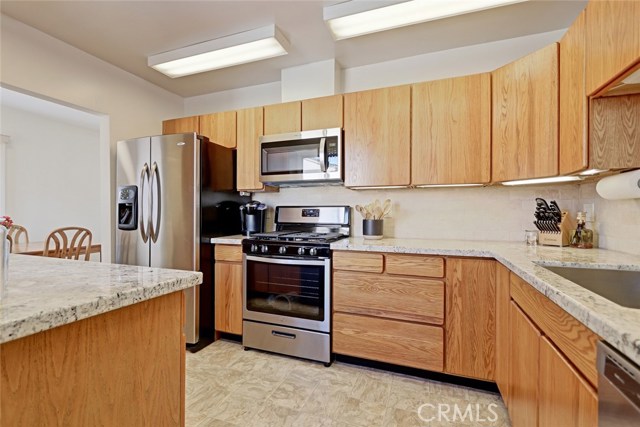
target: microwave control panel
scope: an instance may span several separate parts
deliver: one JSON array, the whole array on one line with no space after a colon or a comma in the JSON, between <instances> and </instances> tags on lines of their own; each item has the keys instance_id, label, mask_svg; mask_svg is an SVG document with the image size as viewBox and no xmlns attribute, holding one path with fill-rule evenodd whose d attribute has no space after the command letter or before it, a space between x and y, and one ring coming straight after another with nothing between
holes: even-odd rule
<instances>
[{"instance_id":1,"label":"microwave control panel","mask_svg":"<svg viewBox=\"0 0 640 427\"><path fill-rule=\"evenodd\" d=\"M338 170L339 162L338 142L334 139L332 139L327 142L326 154L327 156L327 162L328 168L327 166L328 171L334 171Z\"/></svg>"}]
</instances>

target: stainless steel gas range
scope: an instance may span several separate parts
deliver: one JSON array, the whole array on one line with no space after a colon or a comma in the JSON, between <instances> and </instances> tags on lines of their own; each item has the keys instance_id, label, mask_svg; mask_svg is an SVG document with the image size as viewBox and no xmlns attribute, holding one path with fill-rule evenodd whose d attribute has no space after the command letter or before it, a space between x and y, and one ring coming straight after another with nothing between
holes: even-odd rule
<instances>
[{"instance_id":1,"label":"stainless steel gas range","mask_svg":"<svg viewBox=\"0 0 640 427\"><path fill-rule=\"evenodd\" d=\"M243 327L243 344L245 348L254 348L323 362L328 365L331 361L331 256L330 243L348 237L350 233L351 215L350 206L280 206L275 209L275 232L256 233L242 242L244 270Z\"/></svg>"}]
</instances>

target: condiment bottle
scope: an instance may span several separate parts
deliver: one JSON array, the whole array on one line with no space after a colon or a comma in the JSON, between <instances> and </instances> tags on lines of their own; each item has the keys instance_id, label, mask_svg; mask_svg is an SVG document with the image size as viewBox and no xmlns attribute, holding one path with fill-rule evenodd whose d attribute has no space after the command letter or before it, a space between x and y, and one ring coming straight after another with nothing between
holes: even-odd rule
<instances>
[{"instance_id":1,"label":"condiment bottle","mask_svg":"<svg viewBox=\"0 0 640 427\"><path fill-rule=\"evenodd\" d=\"M583 248L588 249L593 247L593 230L586 228L586 212L578 212L576 220L577 222L577 226L570 243L570 246L579 248Z\"/></svg>"}]
</instances>

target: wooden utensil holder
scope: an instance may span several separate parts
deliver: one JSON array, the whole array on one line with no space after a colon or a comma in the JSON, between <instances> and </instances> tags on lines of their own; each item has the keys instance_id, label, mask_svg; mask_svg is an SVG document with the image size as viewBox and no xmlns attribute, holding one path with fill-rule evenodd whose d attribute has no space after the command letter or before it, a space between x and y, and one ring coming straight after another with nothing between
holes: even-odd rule
<instances>
[{"instance_id":1,"label":"wooden utensil holder","mask_svg":"<svg viewBox=\"0 0 640 427\"><path fill-rule=\"evenodd\" d=\"M571 230L575 228L574 222L567 211L562 211L562 218L559 224L560 232L542 231L539 232L539 244L542 245L563 247L570 245Z\"/></svg>"}]
</instances>

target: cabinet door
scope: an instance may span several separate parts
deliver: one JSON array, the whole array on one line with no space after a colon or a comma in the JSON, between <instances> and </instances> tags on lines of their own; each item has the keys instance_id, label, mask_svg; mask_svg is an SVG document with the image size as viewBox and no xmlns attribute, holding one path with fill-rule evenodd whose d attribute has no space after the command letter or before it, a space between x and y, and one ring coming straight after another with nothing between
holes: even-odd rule
<instances>
[{"instance_id":1,"label":"cabinet door","mask_svg":"<svg viewBox=\"0 0 640 427\"><path fill-rule=\"evenodd\" d=\"M301 102L297 101L293 102L264 106L264 134L267 135L294 132L299 132L301 129Z\"/></svg>"},{"instance_id":2,"label":"cabinet door","mask_svg":"<svg viewBox=\"0 0 640 427\"><path fill-rule=\"evenodd\" d=\"M264 190L264 185L259 181L260 171L260 155L259 138L263 133L263 109L259 107L240 110L237 113L237 189L241 191L249 191Z\"/></svg>"},{"instance_id":3,"label":"cabinet door","mask_svg":"<svg viewBox=\"0 0 640 427\"><path fill-rule=\"evenodd\" d=\"M446 361L445 366L446 372L465 376L490 380L494 380L495 362L495 306L496 302L495 287L495 261L491 260L448 258L447 263L446 313L445 317L446 345Z\"/></svg>"},{"instance_id":4,"label":"cabinet door","mask_svg":"<svg viewBox=\"0 0 640 427\"><path fill-rule=\"evenodd\" d=\"M430 184L447 184L488 183L491 178L491 75L487 73L412 85L411 181L413 185Z\"/></svg>"},{"instance_id":5,"label":"cabinet door","mask_svg":"<svg viewBox=\"0 0 640 427\"><path fill-rule=\"evenodd\" d=\"M509 318L510 304L510 270L496 261L496 338L495 361L495 379L505 403L509 406L509 394L510 388L509 384L510 350L510 322Z\"/></svg>"},{"instance_id":6,"label":"cabinet door","mask_svg":"<svg viewBox=\"0 0 640 427\"><path fill-rule=\"evenodd\" d=\"M302 130L309 130L333 128L343 128L343 95L334 95L325 97L310 99L302 101Z\"/></svg>"},{"instance_id":7,"label":"cabinet door","mask_svg":"<svg viewBox=\"0 0 640 427\"><path fill-rule=\"evenodd\" d=\"M200 134L208 137L211 142L230 148L236 148L236 111L227 111L200 116Z\"/></svg>"},{"instance_id":8,"label":"cabinet door","mask_svg":"<svg viewBox=\"0 0 640 427\"><path fill-rule=\"evenodd\" d=\"M345 187L389 186L406 186L410 184L410 86L400 86L352 93L344 95L345 123Z\"/></svg>"},{"instance_id":9,"label":"cabinet door","mask_svg":"<svg viewBox=\"0 0 640 427\"><path fill-rule=\"evenodd\" d=\"M184 118L172 119L163 121L163 134L167 134L184 133L193 132L200 133L199 120L199 116L193 116Z\"/></svg>"},{"instance_id":10,"label":"cabinet door","mask_svg":"<svg viewBox=\"0 0 640 427\"><path fill-rule=\"evenodd\" d=\"M217 331L241 335L242 331L243 277L242 274L242 264L236 263L217 262L215 265L215 327Z\"/></svg>"},{"instance_id":11,"label":"cabinet door","mask_svg":"<svg viewBox=\"0 0 640 427\"><path fill-rule=\"evenodd\" d=\"M586 16L584 10L573 23L560 42L560 54L559 117L559 173L564 176L586 169L588 165L588 136L587 132L588 116L588 100L586 92L585 69L585 57L586 45L585 26Z\"/></svg>"},{"instance_id":12,"label":"cabinet door","mask_svg":"<svg viewBox=\"0 0 640 427\"><path fill-rule=\"evenodd\" d=\"M513 427L538 427L538 403L539 391L538 387L539 373L539 349L541 333L516 304L511 302L510 320L511 328L510 376L511 382L509 404L508 408Z\"/></svg>"},{"instance_id":13,"label":"cabinet door","mask_svg":"<svg viewBox=\"0 0 640 427\"><path fill-rule=\"evenodd\" d=\"M540 354L539 405L538 409L539 423L540 427L551 426L578 427L596 427L598 423L597 414L597 397L593 389L546 337L542 337L540 345Z\"/></svg>"},{"instance_id":14,"label":"cabinet door","mask_svg":"<svg viewBox=\"0 0 640 427\"><path fill-rule=\"evenodd\" d=\"M493 145L492 154L493 182L554 176L558 173L558 44L554 43L542 49L504 66L493 72L493 124L492 137Z\"/></svg>"},{"instance_id":15,"label":"cabinet door","mask_svg":"<svg viewBox=\"0 0 640 427\"><path fill-rule=\"evenodd\" d=\"M586 79L587 85L587 94L593 94L613 80L619 74L637 62L640 56L640 2L636 1L601 0L589 2L586 9L587 45Z\"/></svg>"},{"instance_id":16,"label":"cabinet door","mask_svg":"<svg viewBox=\"0 0 640 427\"><path fill-rule=\"evenodd\" d=\"M591 99L590 118L590 167L600 169L623 169L640 167L640 94L632 95L616 96Z\"/></svg>"}]
</instances>

